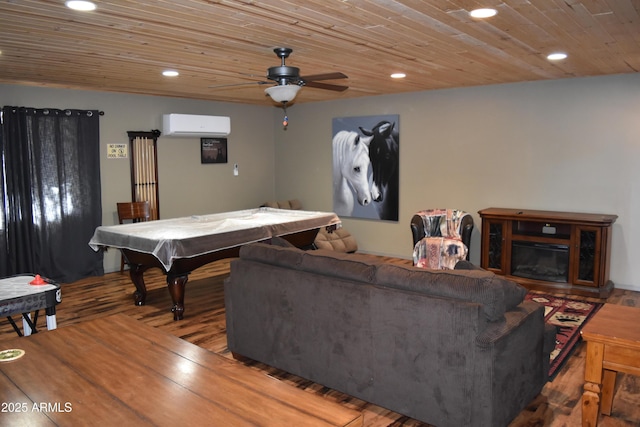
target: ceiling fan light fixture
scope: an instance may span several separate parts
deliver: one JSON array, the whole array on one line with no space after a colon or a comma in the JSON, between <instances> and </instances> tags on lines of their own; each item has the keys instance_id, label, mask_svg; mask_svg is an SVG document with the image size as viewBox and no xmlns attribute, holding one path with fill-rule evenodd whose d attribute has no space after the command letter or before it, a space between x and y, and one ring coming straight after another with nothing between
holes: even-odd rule
<instances>
[{"instance_id":1,"label":"ceiling fan light fixture","mask_svg":"<svg viewBox=\"0 0 640 427\"><path fill-rule=\"evenodd\" d=\"M295 97L301 86L290 84L284 85L278 85L269 87L265 89L265 93L271 97L275 101L281 103L291 102Z\"/></svg>"}]
</instances>

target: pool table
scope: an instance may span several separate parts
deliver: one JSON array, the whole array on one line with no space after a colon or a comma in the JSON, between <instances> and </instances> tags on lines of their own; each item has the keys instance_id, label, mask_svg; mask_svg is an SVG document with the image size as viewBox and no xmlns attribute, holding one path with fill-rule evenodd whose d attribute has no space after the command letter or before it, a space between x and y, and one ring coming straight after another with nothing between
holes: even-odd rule
<instances>
[{"instance_id":1,"label":"pool table","mask_svg":"<svg viewBox=\"0 0 640 427\"><path fill-rule=\"evenodd\" d=\"M153 267L159 267L166 274L168 289L173 302L172 312L176 321L182 319L184 314L184 293L189 273L197 268L214 261L237 256L241 246L252 242L267 241L273 237L280 236L298 247L311 246L320 227L337 228L341 221L335 213L297 210L287 210L263 207L252 209L221 213L109 226L99 226L88 244L96 251L109 247L117 248L121 250L130 267L130 277L136 288L134 299L136 305L144 305L147 293L143 275L146 270Z\"/></svg>"}]
</instances>

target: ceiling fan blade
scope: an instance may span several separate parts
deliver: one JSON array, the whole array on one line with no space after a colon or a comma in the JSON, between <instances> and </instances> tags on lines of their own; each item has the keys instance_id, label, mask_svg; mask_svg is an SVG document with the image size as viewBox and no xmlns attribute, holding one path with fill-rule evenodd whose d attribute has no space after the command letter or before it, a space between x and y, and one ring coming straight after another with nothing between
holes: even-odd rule
<instances>
[{"instance_id":1,"label":"ceiling fan blade","mask_svg":"<svg viewBox=\"0 0 640 427\"><path fill-rule=\"evenodd\" d=\"M347 86L330 84L313 81L308 81L307 83L306 81L304 86L309 87L334 91L338 91L340 92L344 91L349 88Z\"/></svg>"},{"instance_id":2,"label":"ceiling fan blade","mask_svg":"<svg viewBox=\"0 0 640 427\"><path fill-rule=\"evenodd\" d=\"M347 78L349 77L340 72L335 72L331 73L326 73L307 76L301 77L301 80L307 82L323 80L327 80L342 79Z\"/></svg>"},{"instance_id":3,"label":"ceiling fan blade","mask_svg":"<svg viewBox=\"0 0 640 427\"><path fill-rule=\"evenodd\" d=\"M249 85L256 85L254 84L260 85L269 84L273 84L273 82L263 81L258 81L256 82L252 82L238 83L232 84L216 85L208 86L208 88L215 88L213 89L232 87L242 86Z\"/></svg>"}]
</instances>

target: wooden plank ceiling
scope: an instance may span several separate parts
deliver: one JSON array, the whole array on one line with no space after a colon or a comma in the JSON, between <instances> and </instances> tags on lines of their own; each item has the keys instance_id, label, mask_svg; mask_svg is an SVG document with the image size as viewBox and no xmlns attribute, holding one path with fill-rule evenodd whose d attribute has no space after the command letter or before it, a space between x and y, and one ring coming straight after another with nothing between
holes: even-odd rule
<instances>
[{"instance_id":1,"label":"wooden plank ceiling","mask_svg":"<svg viewBox=\"0 0 640 427\"><path fill-rule=\"evenodd\" d=\"M325 82L349 85L349 90L338 92L308 87L302 89L294 102L300 103L446 88L638 72L640 68L640 0L355 0L134 0L94 0L98 8L91 12L78 12L66 8L63 0L2 0L0 4L0 83L84 89L269 105L270 101L257 81L264 81L268 67L281 65L272 48L284 46L294 48L286 64L300 68L302 75L341 71L349 78ZM483 21L470 18L467 12L478 7L494 7L499 14ZM570 55L562 62L549 62L545 55L560 50ZM165 78L160 73L168 68L180 71L179 77ZM392 72L404 72L408 76L401 81L388 78Z\"/></svg>"}]
</instances>

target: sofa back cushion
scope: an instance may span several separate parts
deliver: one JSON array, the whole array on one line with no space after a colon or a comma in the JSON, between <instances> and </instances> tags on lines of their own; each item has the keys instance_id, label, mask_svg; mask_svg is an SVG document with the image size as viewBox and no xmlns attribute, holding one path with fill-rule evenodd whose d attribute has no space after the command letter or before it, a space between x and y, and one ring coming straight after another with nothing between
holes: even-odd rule
<instances>
[{"instance_id":1,"label":"sofa back cushion","mask_svg":"<svg viewBox=\"0 0 640 427\"><path fill-rule=\"evenodd\" d=\"M240 250L241 258L292 269L349 280L376 284L381 286L418 292L439 297L453 298L481 304L484 315L488 321L498 321L503 319L505 311L513 309L523 301L526 291L523 287L485 270L432 270L389 264L370 256L355 254L348 254L327 250L303 251L299 249L259 243L244 245Z\"/></svg>"},{"instance_id":2,"label":"sofa back cushion","mask_svg":"<svg viewBox=\"0 0 640 427\"><path fill-rule=\"evenodd\" d=\"M327 250L320 249L318 250L306 252L303 257L299 269L304 271L352 280L370 283L375 279L377 265L381 263L373 259L355 254L349 254Z\"/></svg>"},{"instance_id":3,"label":"sofa back cushion","mask_svg":"<svg viewBox=\"0 0 640 427\"><path fill-rule=\"evenodd\" d=\"M275 245L271 245L262 243L257 243L246 245L241 247L239 253L241 258L252 260L268 264L291 268L296 268L301 264L304 251L294 248Z\"/></svg>"},{"instance_id":4,"label":"sofa back cushion","mask_svg":"<svg viewBox=\"0 0 640 427\"><path fill-rule=\"evenodd\" d=\"M377 265L383 263L375 258L357 254L349 254L321 249L310 251L305 251L292 247L284 247L262 243L254 243L241 247L240 252L241 258L292 269L363 282L371 283L375 277Z\"/></svg>"},{"instance_id":5,"label":"sofa back cushion","mask_svg":"<svg viewBox=\"0 0 640 427\"><path fill-rule=\"evenodd\" d=\"M505 312L517 306L524 298L526 291L523 287L495 275L494 273L482 270L468 270L464 271L446 270L432 270L387 264L379 266L374 283L385 286L418 292L440 297L454 298L481 304L484 315L490 322L502 320Z\"/></svg>"}]
</instances>

